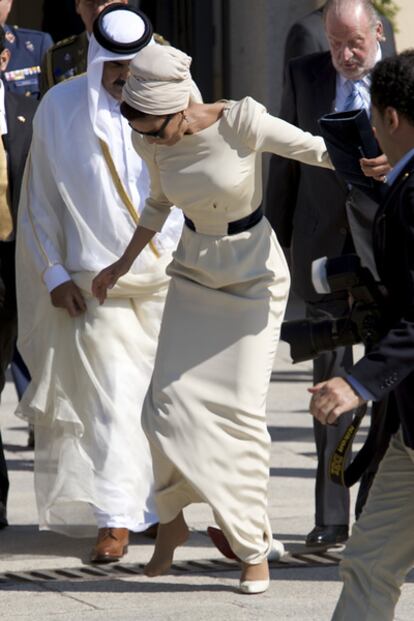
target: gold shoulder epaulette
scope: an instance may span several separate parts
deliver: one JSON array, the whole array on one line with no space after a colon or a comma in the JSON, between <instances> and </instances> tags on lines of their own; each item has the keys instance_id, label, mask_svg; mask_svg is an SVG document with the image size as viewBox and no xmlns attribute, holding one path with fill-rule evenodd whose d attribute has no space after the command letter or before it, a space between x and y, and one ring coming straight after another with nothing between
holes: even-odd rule
<instances>
[{"instance_id":1,"label":"gold shoulder epaulette","mask_svg":"<svg viewBox=\"0 0 414 621\"><path fill-rule=\"evenodd\" d=\"M50 48L50 49L54 50L67 45L70 45L77 39L78 35L73 35L57 42Z\"/></svg>"}]
</instances>

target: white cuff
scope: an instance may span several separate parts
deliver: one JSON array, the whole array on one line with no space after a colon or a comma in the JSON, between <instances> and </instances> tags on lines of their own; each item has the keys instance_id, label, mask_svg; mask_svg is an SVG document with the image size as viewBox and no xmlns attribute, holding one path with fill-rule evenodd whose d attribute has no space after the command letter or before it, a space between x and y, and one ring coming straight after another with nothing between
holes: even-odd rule
<instances>
[{"instance_id":1,"label":"white cuff","mask_svg":"<svg viewBox=\"0 0 414 621\"><path fill-rule=\"evenodd\" d=\"M49 292L49 293L54 289L65 282L71 280L71 278L66 270L61 264L56 264L51 266L45 270L42 276L44 282Z\"/></svg>"}]
</instances>

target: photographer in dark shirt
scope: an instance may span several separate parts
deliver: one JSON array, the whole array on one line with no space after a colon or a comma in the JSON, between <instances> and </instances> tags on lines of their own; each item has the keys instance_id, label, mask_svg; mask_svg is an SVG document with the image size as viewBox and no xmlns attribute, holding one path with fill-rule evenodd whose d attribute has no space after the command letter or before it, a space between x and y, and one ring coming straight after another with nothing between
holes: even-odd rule
<instances>
[{"instance_id":1,"label":"photographer in dark shirt","mask_svg":"<svg viewBox=\"0 0 414 621\"><path fill-rule=\"evenodd\" d=\"M332 621L391 621L394 617L394 610L406 575L414 563L414 540L412 536L412 526L414 519L414 226L414 50L409 50L397 56L381 61L374 69L371 88L372 120L380 146L394 168L388 176L389 189L378 211L374 226L373 237L376 265L381 281L388 291L392 309L388 330L378 343L350 371L346 380L337 376L310 389L312 396L310 408L314 417L324 425L334 424L340 416L369 400L379 401L388 395L388 413L396 430L370 492L365 509L354 527L341 567L344 587Z\"/></svg>"}]
</instances>

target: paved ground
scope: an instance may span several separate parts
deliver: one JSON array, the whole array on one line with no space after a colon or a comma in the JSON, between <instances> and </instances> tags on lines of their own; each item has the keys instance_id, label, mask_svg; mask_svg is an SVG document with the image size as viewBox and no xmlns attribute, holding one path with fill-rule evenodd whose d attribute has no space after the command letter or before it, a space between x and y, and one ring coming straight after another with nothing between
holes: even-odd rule
<instances>
[{"instance_id":1,"label":"paved ground","mask_svg":"<svg viewBox=\"0 0 414 621\"><path fill-rule=\"evenodd\" d=\"M170 575L150 580L141 574L142 565L151 555L152 543L135 535L124 563L96 571L87 561L92 540L73 540L50 533L38 532L33 486L33 453L25 448L27 437L25 425L13 415L15 397L12 384L7 385L0 410L0 417L11 479L9 510L10 527L0 532L0 621L170 621L201 621L214 619L218 621L286 621L292 619L303 621L324 621L330 619L340 588L335 554L310 555L303 545L304 535L313 527L313 485L315 457L310 418L307 412L308 397L305 389L310 383L311 363L305 363L292 367L286 345L282 343L275 364L268 404L268 422L273 441L271 466L270 515L275 535L283 541L290 552L286 563L273 565L271 587L264 595L244 596L236 592L238 573L237 566L222 560L203 532L212 521L209 509L204 505L195 505L186 511L186 518L194 529L189 541L176 555L177 563ZM403 590L396 617L400 621L412 621L414 617L414 574L411 574Z\"/></svg>"}]
</instances>

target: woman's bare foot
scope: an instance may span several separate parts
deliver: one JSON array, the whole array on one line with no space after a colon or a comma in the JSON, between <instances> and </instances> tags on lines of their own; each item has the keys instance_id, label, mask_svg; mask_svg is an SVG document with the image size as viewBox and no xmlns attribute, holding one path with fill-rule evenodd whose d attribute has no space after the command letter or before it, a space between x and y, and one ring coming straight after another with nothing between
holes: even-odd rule
<instances>
[{"instance_id":1,"label":"woman's bare foot","mask_svg":"<svg viewBox=\"0 0 414 621\"><path fill-rule=\"evenodd\" d=\"M240 582L250 581L264 581L269 579L269 570L267 558L259 564L253 564L242 563L242 571L241 575Z\"/></svg>"},{"instance_id":2,"label":"woman's bare foot","mask_svg":"<svg viewBox=\"0 0 414 621\"><path fill-rule=\"evenodd\" d=\"M159 524L155 547L153 555L151 559L144 569L144 574L150 577L154 577L165 573L172 565L175 548L185 543L189 535L189 531L182 512L180 512L174 520L165 524Z\"/></svg>"}]
</instances>

